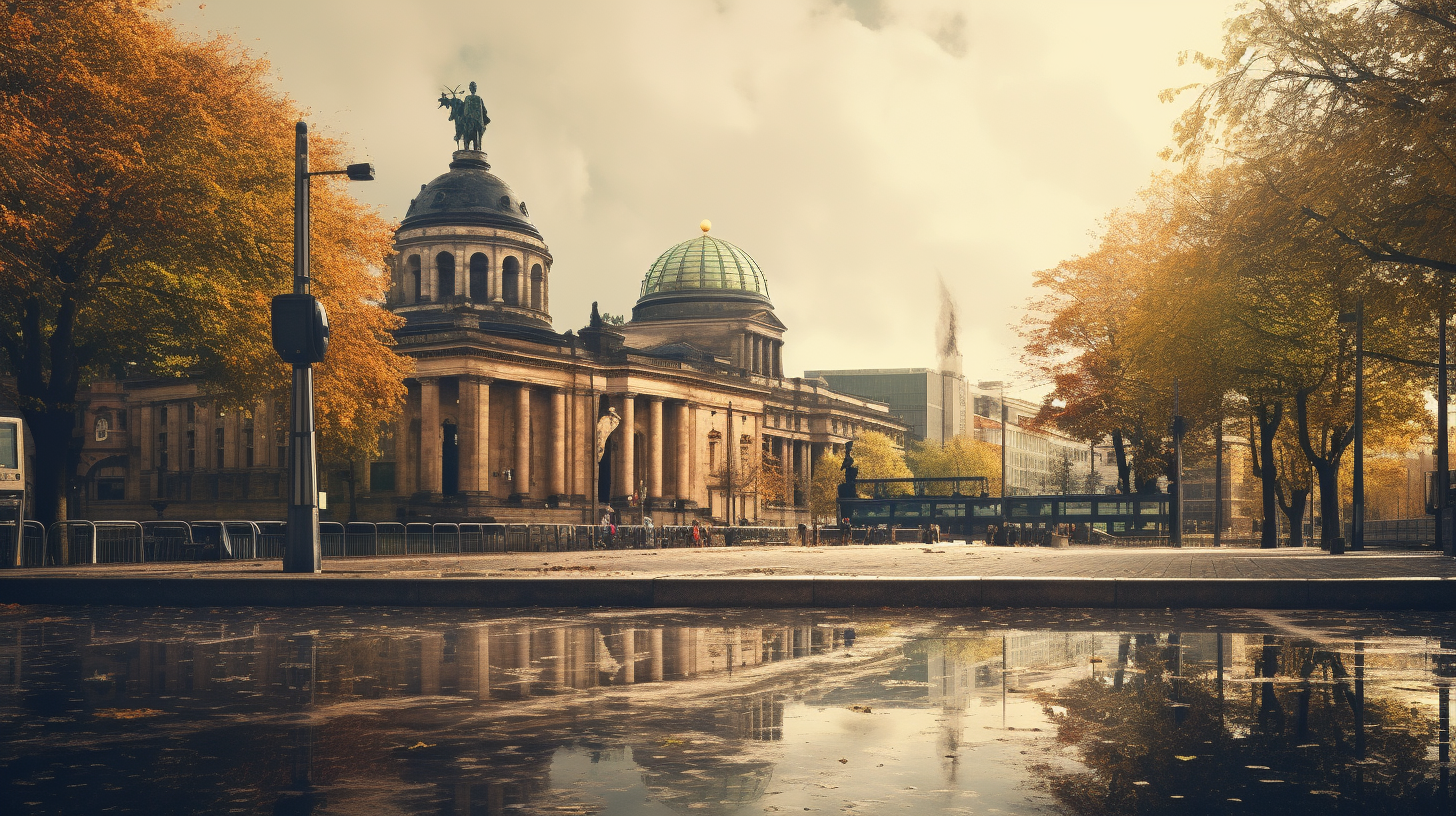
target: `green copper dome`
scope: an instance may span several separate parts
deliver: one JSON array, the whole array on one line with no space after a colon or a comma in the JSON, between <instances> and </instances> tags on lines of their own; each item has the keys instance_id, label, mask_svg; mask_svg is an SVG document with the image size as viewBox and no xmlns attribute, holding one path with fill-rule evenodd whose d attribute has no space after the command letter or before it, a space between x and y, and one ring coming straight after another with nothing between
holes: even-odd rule
<instances>
[{"instance_id":1,"label":"green copper dome","mask_svg":"<svg viewBox=\"0 0 1456 816\"><path fill-rule=\"evenodd\" d=\"M675 296L674 300L697 294L715 299L726 296L736 298L745 296L766 303L769 299L766 277L756 262L740 248L726 241L705 234L671 247L659 256L649 269L642 283L639 304L665 296Z\"/></svg>"}]
</instances>

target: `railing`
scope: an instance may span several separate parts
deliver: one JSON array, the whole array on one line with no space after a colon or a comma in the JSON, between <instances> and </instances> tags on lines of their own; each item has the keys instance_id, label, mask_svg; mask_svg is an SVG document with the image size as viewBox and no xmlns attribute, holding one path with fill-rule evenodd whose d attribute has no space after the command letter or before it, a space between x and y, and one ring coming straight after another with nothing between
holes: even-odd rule
<instances>
[{"instance_id":1,"label":"railing","mask_svg":"<svg viewBox=\"0 0 1456 816\"><path fill-rule=\"evenodd\" d=\"M452 554L464 555L515 552L550 552L738 546L792 546L802 542L799 528L769 526L701 527L695 543L692 526L590 525L424 522L320 522L320 545L324 559ZM53 566L62 563L62 547L68 564L180 562L282 558L286 535L285 522L227 519L189 522L177 520L123 521L70 520L45 528L36 521L26 521L19 559L15 553L14 526L0 526L0 565L30 567ZM820 544L890 542L891 530L856 528L843 543L838 528L820 528ZM920 531L906 528L895 531L897 540L919 540Z\"/></svg>"},{"instance_id":2,"label":"railing","mask_svg":"<svg viewBox=\"0 0 1456 816\"><path fill-rule=\"evenodd\" d=\"M1364 528L1364 543L1369 546L1400 548L1431 548L1435 546L1435 518L1429 516L1415 518L1383 520L1366 520Z\"/></svg>"}]
</instances>

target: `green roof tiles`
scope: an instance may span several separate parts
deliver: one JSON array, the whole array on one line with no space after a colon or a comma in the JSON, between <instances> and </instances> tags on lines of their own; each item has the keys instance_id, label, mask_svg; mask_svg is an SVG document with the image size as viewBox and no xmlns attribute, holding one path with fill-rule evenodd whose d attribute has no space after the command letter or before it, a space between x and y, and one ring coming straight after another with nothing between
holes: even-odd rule
<instances>
[{"instance_id":1,"label":"green roof tiles","mask_svg":"<svg viewBox=\"0 0 1456 816\"><path fill-rule=\"evenodd\" d=\"M746 252L728 242L706 234L675 245L660 255L651 266L642 284L641 297L666 293L698 290L746 292L768 299L767 278L754 260Z\"/></svg>"}]
</instances>

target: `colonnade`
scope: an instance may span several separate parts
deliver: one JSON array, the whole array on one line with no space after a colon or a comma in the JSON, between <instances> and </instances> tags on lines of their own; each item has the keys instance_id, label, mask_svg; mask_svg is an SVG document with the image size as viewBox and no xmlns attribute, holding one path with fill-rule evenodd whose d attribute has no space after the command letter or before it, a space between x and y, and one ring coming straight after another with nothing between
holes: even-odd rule
<instances>
[{"instance_id":1,"label":"colonnade","mask_svg":"<svg viewBox=\"0 0 1456 816\"><path fill-rule=\"evenodd\" d=\"M778 459L784 473L791 475L793 484L799 488L807 504L812 478L814 455L814 444L807 440L800 440L784 437L771 436L766 434L763 440L768 453ZM794 503L791 495L784 497L790 504Z\"/></svg>"},{"instance_id":2,"label":"colonnade","mask_svg":"<svg viewBox=\"0 0 1456 816\"><path fill-rule=\"evenodd\" d=\"M400 286L406 303L438 302L456 296L466 296L478 303L517 305L542 311L549 311L549 259L536 258L529 252L521 254L500 251L495 247L457 244L447 248L434 246L406 253L401 259Z\"/></svg>"},{"instance_id":3,"label":"colonnade","mask_svg":"<svg viewBox=\"0 0 1456 816\"><path fill-rule=\"evenodd\" d=\"M782 351L783 341L750 332L741 335L733 340L734 353L739 365L752 373L773 377L782 377Z\"/></svg>"},{"instance_id":4,"label":"colonnade","mask_svg":"<svg viewBox=\"0 0 1456 816\"><path fill-rule=\"evenodd\" d=\"M435 495L444 491L443 450L445 417L441 412L441 381L454 378L459 384L455 431L458 435L458 491L470 493L490 493L492 471L510 470L512 498L552 498L573 495L588 496L594 484L590 471L594 459L597 395L588 396L565 387L493 380L484 376L464 375L452 378L419 377L420 430L418 448L411 451L404 434L397 434L396 462L408 462L418 453L417 490ZM649 500L692 499L691 405L684 401L628 393L607 395L609 405L616 409L623 422L613 434L611 500L625 499L635 493ZM496 423L497 428L509 428L512 438L501 462L491 462L491 396L494 388L498 398L503 390L509 393L511 423ZM532 491L533 470L544 463L546 491ZM546 395L547 416L532 408L533 393ZM644 413L639 425L639 406Z\"/></svg>"}]
</instances>

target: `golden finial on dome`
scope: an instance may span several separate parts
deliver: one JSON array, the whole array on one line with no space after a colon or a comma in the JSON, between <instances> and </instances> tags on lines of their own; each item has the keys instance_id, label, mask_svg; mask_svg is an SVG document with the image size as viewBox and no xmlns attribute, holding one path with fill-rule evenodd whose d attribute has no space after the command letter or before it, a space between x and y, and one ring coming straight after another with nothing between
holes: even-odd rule
<instances>
[{"instance_id":1,"label":"golden finial on dome","mask_svg":"<svg viewBox=\"0 0 1456 816\"><path fill-rule=\"evenodd\" d=\"M700 222L699 226L702 232L706 233L710 231L712 227L711 220L705 219Z\"/></svg>"}]
</instances>

